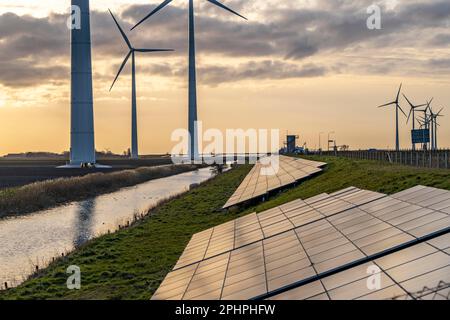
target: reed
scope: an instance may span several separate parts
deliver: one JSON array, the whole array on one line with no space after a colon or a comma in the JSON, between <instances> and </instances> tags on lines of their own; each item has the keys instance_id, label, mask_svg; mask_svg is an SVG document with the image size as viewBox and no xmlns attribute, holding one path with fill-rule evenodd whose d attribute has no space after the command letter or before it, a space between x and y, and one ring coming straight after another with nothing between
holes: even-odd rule
<instances>
[{"instance_id":1,"label":"reed","mask_svg":"<svg viewBox=\"0 0 450 320\"><path fill-rule=\"evenodd\" d=\"M20 215L50 208L55 206L74 201L79 201L102 194L112 192L124 187L128 187L151 180L170 176L198 169L199 167L195 165L165 165L167 166L149 167L143 167L135 169L109 173L94 173L79 177L62 178L34 183L17 188L7 189L0 191L0 218L13 215Z\"/></svg>"}]
</instances>

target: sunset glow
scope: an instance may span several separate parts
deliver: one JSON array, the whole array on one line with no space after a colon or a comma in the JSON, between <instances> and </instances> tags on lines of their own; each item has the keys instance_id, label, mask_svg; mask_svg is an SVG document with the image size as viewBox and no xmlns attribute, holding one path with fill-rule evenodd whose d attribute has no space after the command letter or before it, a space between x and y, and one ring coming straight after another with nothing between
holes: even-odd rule
<instances>
[{"instance_id":1,"label":"sunset glow","mask_svg":"<svg viewBox=\"0 0 450 320\"><path fill-rule=\"evenodd\" d=\"M392 99L400 82L404 84L404 93L419 105L434 96L436 109L447 106L450 96L450 40L450 9L447 1L384 1L383 27L380 31L366 29L367 9L371 1L350 1L345 4L332 4L326 0L306 1L273 0L272 1L226 1L228 5L248 17L249 21L236 23L239 19L197 0L197 36L198 98L199 118L206 127L224 130L228 128L275 128L295 134L312 149L318 146L318 133L335 131L338 144L346 144L353 148L394 148L394 108L380 109L375 107ZM93 43L94 100L96 148L121 153L129 147L130 133L130 71L128 66L110 94L109 88L126 51L123 42L107 12L108 7L117 15L135 44L145 47L175 48L176 52L137 57L139 146L142 154L169 152L173 144L170 140L171 131L187 126L187 24L185 2L178 1L132 32L127 31L155 5L157 1L98 1L92 1L91 16ZM0 154L30 151L50 151L61 152L69 149L70 34L65 25L70 2L49 0L36 2L0 0ZM448 116L441 119L439 145L444 148L450 146L450 129ZM401 117L401 147L410 148L410 125ZM401 104L407 109L404 99Z\"/></svg>"}]
</instances>

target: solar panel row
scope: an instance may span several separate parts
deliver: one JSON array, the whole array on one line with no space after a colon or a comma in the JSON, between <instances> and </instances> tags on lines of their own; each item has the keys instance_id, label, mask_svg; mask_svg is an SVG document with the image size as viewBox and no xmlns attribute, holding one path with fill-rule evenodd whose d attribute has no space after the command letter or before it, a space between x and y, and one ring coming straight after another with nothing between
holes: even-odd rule
<instances>
[{"instance_id":1,"label":"solar panel row","mask_svg":"<svg viewBox=\"0 0 450 320\"><path fill-rule=\"evenodd\" d=\"M450 257L447 250L450 245L450 233L430 241L422 243L361 265L338 273L288 291L270 298L270 300L301 300L305 299L316 300L341 300L360 299L371 300L394 299L433 299L436 293L427 291L422 292L425 287L434 288L441 282L450 283ZM437 292L446 297L450 290L448 286ZM374 287L374 276L379 276L379 286ZM367 272L375 266L377 270L373 273Z\"/></svg>"},{"instance_id":2,"label":"solar panel row","mask_svg":"<svg viewBox=\"0 0 450 320\"><path fill-rule=\"evenodd\" d=\"M366 201L370 201L386 196L379 193L363 190L356 188L352 188L341 194L342 200L326 194L306 200L297 200L281 206L262 212L258 214L254 213L207 230L196 235L190 241L175 267L177 269L199 261L255 242L282 232L294 229L294 228L343 211L351 208Z\"/></svg>"},{"instance_id":3,"label":"solar panel row","mask_svg":"<svg viewBox=\"0 0 450 320\"><path fill-rule=\"evenodd\" d=\"M298 158L294 158L283 156L271 156L258 161L237 189L224 206L223 208L227 208L264 195L271 191L278 189L284 186L289 185L314 174L320 172L325 163L306 160Z\"/></svg>"},{"instance_id":4,"label":"solar panel row","mask_svg":"<svg viewBox=\"0 0 450 320\"><path fill-rule=\"evenodd\" d=\"M426 187L418 187L390 196L355 188L348 188L330 195L324 194L305 200L298 200L264 212L250 215L194 235L173 272L169 273L152 299L248 299L265 296L296 283L298 287L279 294L272 298L281 299L321 298L326 299L380 298L408 293L437 279L448 280L450 237L446 235L401 251L395 252L375 261L371 261L375 255L419 239L423 236L450 227L450 192ZM370 291L364 283L367 278L367 265L378 265L382 271L382 287L377 291ZM418 271L398 271L408 262L410 267ZM362 264L347 271L338 272L350 264ZM407 257L420 252L424 255L406 261ZM327 276L331 272L337 272L335 275Z\"/></svg>"}]
</instances>

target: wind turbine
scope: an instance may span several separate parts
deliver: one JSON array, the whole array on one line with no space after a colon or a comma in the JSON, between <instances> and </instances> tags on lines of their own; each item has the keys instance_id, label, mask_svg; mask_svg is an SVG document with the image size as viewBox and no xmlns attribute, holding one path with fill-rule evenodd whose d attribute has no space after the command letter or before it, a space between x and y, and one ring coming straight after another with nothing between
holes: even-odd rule
<instances>
[{"instance_id":1,"label":"wind turbine","mask_svg":"<svg viewBox=\"0 0 450 320\"><path fill-rule=\"evenodd\" d=\"M443 108L442 107L438 113L435 113L431 112L431 121L433 128L434 135L433 136L434 140L433 141L434 146L434 150L438 150L437 137L438 126L440 126L437 121L438 116L439 117L442 117L441 113L443 110Z\"/></svg>"},{"instance_id":2,"label":"wind turbine","mask_svg":"<svg viewBox=\"0 0 450 320\"><path fill-rule=\"evenodd\" d=\"M434 119L435 121L435 115L431 107L429 109L430 114L429 115L429 124L431 127L431 150L435 150L435 124Z\"/></svg>"},{"instance_id":3,"label":"wind turbine","mask_svg":"<svg viewBox=\"0 0 450 320\"><path fill-rule=\"evenodd\" d=\"M405 94L403 94L404 97L407 101L410 106L410 111L408 116L407 123L408 123L411 116L412 114L412 131L416 130L415 129L416 118L415 115L415 109L425 106L426 106L426 104L418 105L413 105L410 100L409 100ZM412 145L412 149L415 150L415 144L413 141Z\"/></svg>"},{"instance_id":4,"label":"wind turbine","mask_svg":"<svg viewBox=\"0 0 450 320\"><path fill-rule=\"evenodd\" d=\"M138 159L138 144L137 121L137 111L136 88L136 79L135 56L135 52L142 53L161 52L174 51L171 49L138 49L134 48L123 30L113 14L110 9L109 11L115 23L128 47L129 51L120 67L118 72L111 86L110 91L112 90L115 84L123 69L127 63L131 55L132 58L132 103L131 105L132 109L131 144L131 159Z\"/></svg>"},{"instance_id":5,"label":"wind turbine","mask_svg":"<svg viewBox=\"0 0 450 320\"><path fill-rule=\"evenodd\" d=\"M188 121L188 126L190 139L188 149L188 154L191 160L199 159L197 124L196 126L197 118L197 104L196 81L196 61L195 38L195 24L193 0L189 0L189 89L188 108L189 112ZM134 26L131 30L134 29L146 20L172 2L172 0L165 0L158 6ZM246 18L223 4L216 0L206 0L209 2L242 18L246 20Z\"/></svg>"},{"instance_id":6,"label":"wind turbine","mask_svg":"<svg viewBox=\"0 0 450 320\"><path fill-rule=\"evenodd\" d=\"M423 123L423 127L427 130L429 131L429 138L433 138L432 137L432 130L430 130L430 122L429 118L428 111L431 111L431 103L433 102L434 98L430 98L432 99L429 101L427 101L427 107L424 109L419 111L424 113L424 117L422 117ZM430 139L430 143L424 143L423 148L424 149L426 149L427 144L431 144L431 141L434 139ZM431 137L430 136L431 134Z\"/></svg>"},{"instance_id":7,"label":"wind turbine","mask_svg":"<svg viewBox=\"0 0 450 320\"><path fill-rule=\"evenodd\" d=\"M386 107L391 105L395 105L396 109L396 151L400 151L399 134L399 117L398 110L402 110L400 111L407 117L405 113L402 109L399 104L399 99L401 91L402 85L401 83L395 100L392 102L379 106L378 108Z\"/></svg>"},{"instance_id":8,"label":"wind turbine","mask_svg":"<svg viewBox=\"0 0 450 320\"><path fill-rule=\"evenodd\" d=\"M435 140L436 148L438 147L437 132L437 126L441 126L437 123L437 119L436 117L436 124L437 124L436 129L436 135ZM439 117L443 117L445 116L440 113L445 109L443 108L441 108L441 109L437 114L436 116Z\"/></svg>"}]
</instances>

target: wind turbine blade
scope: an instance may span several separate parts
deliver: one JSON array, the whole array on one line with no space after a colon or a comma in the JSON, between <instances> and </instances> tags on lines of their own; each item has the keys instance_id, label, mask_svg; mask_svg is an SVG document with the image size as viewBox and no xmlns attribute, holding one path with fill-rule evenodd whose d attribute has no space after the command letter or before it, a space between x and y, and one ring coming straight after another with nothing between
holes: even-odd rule
<instances>
[{"instance_id":1,"label":"wind turbine blade","mask_svg":"<svg viewBox=\"0 0 450 320\"><path fill-rule=\"evenodd\" d=\"M409 123L409 120L412 114L412 111L415 109L411 108L407 119L407 123ZM414 122L414 119L413 120Z\"/></svg>"},{"instance_id":2,"label":"wind turbine blade","mask_svg":"<svg viewBox=\"0 0 450 320\"><path fill-rule=\"evenodd\" d=\"M145 52L143 53L148 52L170 52L175 50L171 49L135 49L136 52Z\"/></svg>"},{"instance_id":3,"label":"wind turbine blade","mask_svg":"<svg viewBox=\"0 0 450 320\"><path fill-rule=\"evenodd\" d=\"M400 101L399 100L399 98L401 91L402 87L402 83L401 82L398 92L396 102Z\"/></svg>"},{"instance_id":4,"label":"wind turbine blade","mask_svg":"<svg viewBox=\"0 0 450 320\"><path fill-rule=\"evenodd\" d=\"M397 106L400 110L405 116L406 117L407 117L406 113L405 113L399 104L397 104Z\"/></svg>"},{"instance_id":5,"label":"wind turbine blade","mask_svg":"<svg viewBox=\"0 0 450 320\"><path fill-rule=\"evenodd\" d=\"M396 104L395 100L394 102L391 102L377 107L380 108L388 106L395 104Z\"/></svg>"},{"instance_id":6,"label":"wind turbine blade","mask_svg":"<svg viewBox=\"0 0 450 320\"><path fill-rule=\"evenodd\" d=\"M173 0L166 0L162 3L146 16L135 25L131 30L133 30L138 26L144 22L146 20L159 11L169 4Z\"/></svg>"},{"instance_id":7,"label":"wind turbine blade","mask_svg":"<svg viewBox=\"0 0 450 320\"><path fill-rule=\"evenodd\" d=\"M113 19L121 34L126 43L130 50L132 48L131 44L128 38L121 27L113 14L110 9L108 9Z\"/></svg>"},{"instance_id":8,"label":"wind turbine blade","mask_svg":"<svg viewBox=\"0 0 450 320\"><path fill-rule=\"evenodd\" d=\"M410 101L405 94L402 94L408 103L411 107L412 108L414 108L414 106Z\"/></svg>"},{"instance_id":9,"label":"wind turbine blade","mask_svg":"<svg viewBox=\"0 0 450 320\"><path fill-rule=\"evenodd\" d=\"M233 10L216 0L206 0L209 2L215 5L232 13L246 20L248 20L248 19L240 14Z\"/></svg>"},{"instance_id":10,"label":"wind turbine blade","mask_svg":"<svg viewBox=\"0 0 450 320\"><path fill-rule=\"evenodd\" d=\"M128 60L132 53L132 51L130 51L125 58L112 84L110 90L111 91L118 78L126 64Z\"/></svg>"},{"instance_id":11,"label":"wind turbine blade","mask_svg":"<svg viewBox=\"0 0 450 320\"><path fill-rule=\"evenodd\" d=\"M433 103L434 98L433 98L427 103L427 107L426 110L431 110L431 106L430 108L432 101Z\"/></svg>"}]
</instances>

